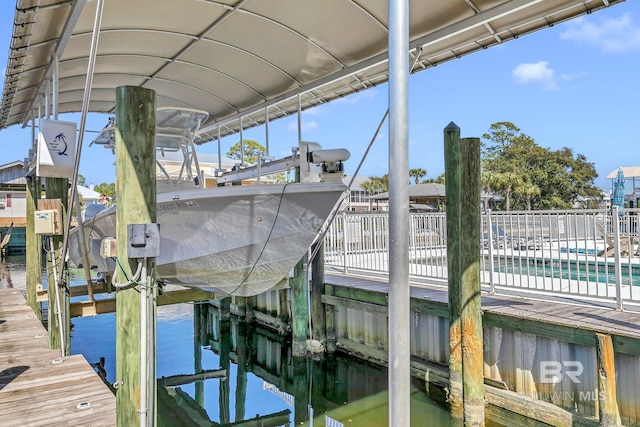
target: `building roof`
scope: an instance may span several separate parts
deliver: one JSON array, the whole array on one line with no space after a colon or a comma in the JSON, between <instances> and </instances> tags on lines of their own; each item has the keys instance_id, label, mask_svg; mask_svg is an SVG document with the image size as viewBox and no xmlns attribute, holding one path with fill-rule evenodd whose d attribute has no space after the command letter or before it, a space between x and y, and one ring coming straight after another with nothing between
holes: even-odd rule
<instances>
[{"instance_id":1,"label":"building roof","mask_svg":"<svg viewBox=\"0 0 640 427\"><path fill-rule=\"evenodd\" d=\"M409 198L445 198L445 185L441 184L433 183L423 183L409 186ZM371 197L372 199L376 199L385 200L389 198L389 193L385 192Z\"/></svg>"},{"instance_id":2,"label":"building roof","mask_svg":"<svg viewBox=\"0 0 640 427\"><path fill-rule=\"evenodd\" d=\"M78 185L77 184L77 189L78 193L85 201L90 200L98 200L100 197L100 193L97 192L91 189L84 186Z\"/></svg>"},{"instance_id":3,"label":"building roof","mask_svg":"<svg viewBox=\"0 0 640 427\"><path fill-rule=\"evenodd\" d=\"M352 175L351 177L350 175L345 175L342 180L345 185L349 185L349 184L353 178L353 182L350 187L350 190L356 190L361 189L361 185L364 183L369 181L369 178L361 175L355 176L355 180Z\"/></svg>"},{"instance_id":4,"label":"building roof","mask_svg":"<svg viewBox=\"0 0 640 427\"><path fill-rule=\"evenodd\" d=\"M14 188L12 186L19 188L23 190L26 183L24 168L24 163L21 161L13 161L0 166L0 184L2 184L4 189Z\"/></svg>"},{"instance_id":5,"label":"building roof","mask_svg":"<svg viewBox=\"0 0 640 427\"><path fill-rule=\"evenodd\" d=\"M6 169L12 168L18 166L22 168L24 167L24 165L23 161L15 161L1 165L0 166L0 171Z\"/></svg>"}]
</instances>

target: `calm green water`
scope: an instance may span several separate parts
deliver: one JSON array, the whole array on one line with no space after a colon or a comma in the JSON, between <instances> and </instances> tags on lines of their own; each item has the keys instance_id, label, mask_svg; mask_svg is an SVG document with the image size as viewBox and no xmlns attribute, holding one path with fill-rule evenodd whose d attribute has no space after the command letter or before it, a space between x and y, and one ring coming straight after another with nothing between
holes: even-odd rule
<instances>
[{"instance_id":1,"label":"calm green water","mask_svg":"<svg viewBox=\"0 0 640 427\"><path fill-rule=\"evenodd\" d=\"M387 369L339 355L319 360L292 358L290 342L271 333L249 326L235 318L228 322L221 322L216 308L206 305L179 304L158 308L157 339L157 375L159 379L227 368L227 379L210 379L168 387L158 386L158 426L207 425L214 423L229 425L252 419L263 426L291 425L381 427L388 425ZM73 319L71 346L73 354L83 354L110 383L115 382L115 313ZM443 391L432 388L429 395L423 382L415 381L411 390L411 426L427 426L442 427L450 425L450 415L445 406L431 398L442 399ZM507 412L487 407L487 426L545 425ZM23 259L9 259L0 276L0 288L5 288L14 276L19 276L25 264ZM71 274L72 282L83 283L82 272L73 270ZM189 417L190 423L179 420Z\"/></svg>"}]
</instances>

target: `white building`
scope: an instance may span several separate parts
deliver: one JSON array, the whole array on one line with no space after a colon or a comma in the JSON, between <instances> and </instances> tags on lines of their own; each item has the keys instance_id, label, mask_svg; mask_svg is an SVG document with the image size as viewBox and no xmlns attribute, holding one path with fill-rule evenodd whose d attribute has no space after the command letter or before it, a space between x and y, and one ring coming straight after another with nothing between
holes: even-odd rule
<instances>
[{"instance_id":1,"label":"white building","mask_svg":"<svg viewBox=\"0 0 640 427\"><path fill-rule=\"evenodd\" d=\"M22 161L15 161L0 166L0 227L4 227L8 226L12 223L17 227L26 226L26 182L24 171L24 165Z\"/></svg>"},{"instance_id":2,"label":"white building","mask_svg":"<svg viewBox=\"0 0 640 427\"><path fill-rule=\"evenodd\" d=\"M351 212L355 212L388 211L388 200L376 200L371 197L380 193L375 191L373 194L368 190L362 189L362 184L370 180L369 178L362 176L356 176L349 190L349 196L340 209ZM343 183L348 186L353 178L352 176L345 176L343 179Z\"/></svg>"}]
</instances>

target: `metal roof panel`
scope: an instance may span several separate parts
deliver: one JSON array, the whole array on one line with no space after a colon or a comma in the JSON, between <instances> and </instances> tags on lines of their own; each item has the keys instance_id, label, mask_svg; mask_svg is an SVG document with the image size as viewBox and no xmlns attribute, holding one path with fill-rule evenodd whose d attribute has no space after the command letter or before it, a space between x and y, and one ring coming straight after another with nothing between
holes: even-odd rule
<instances>
[{"instance_id":1,"label":"metal roof panel","mask_svg":"<svg viewBox=\"0 0 640 427\"><path fill-rule=\"evenodd\" d=\"M303 109L387 82L388 6L385 0L281 0L275 1L239 0L211 1L183 0L111 0L105 1L89 112L113 112L116 86L133 84L156 90L159 105L176 105L207 110L210 118L203 128L207 140L215 137L220 125L222 136L239 131L239 118L244 116L243 127L254 126L264 121L266 106L272 118L297 112L299 94ZM14 26L0 107L0 128L29 121L47 87L45 80L52 73L51 58L54 53L59 55L59 113L80 111L84 89L78 85L86 74L97 1L75 0L17 0ZM568 19L619 3L623 0L481 0L467 1L431 0L410 3L410 38L412 57L419 53L416 72Z\"/></svg>"}]
</instances>

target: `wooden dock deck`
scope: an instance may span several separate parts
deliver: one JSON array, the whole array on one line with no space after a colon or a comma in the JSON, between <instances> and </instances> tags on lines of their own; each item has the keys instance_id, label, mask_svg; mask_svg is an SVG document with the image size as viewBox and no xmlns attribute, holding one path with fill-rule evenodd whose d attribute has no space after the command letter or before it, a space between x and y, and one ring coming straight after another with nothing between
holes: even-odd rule
<instances>
[{"instance_id":1,"label":"wooden dock deck","mask_svg":"<svg viewBox=\"0 0 640 427\"><path fill-rule=\"evenodd\" d=\"M60 351L48 349L48 333L26 302L20 291L15 289L2 289L0 293L0 421L3 427L16 426L116 426L116 398L81 354L61 358Z\"/></svg>"}]
</instances>

